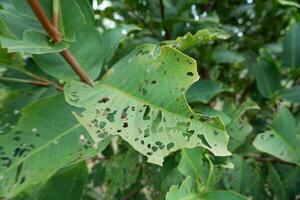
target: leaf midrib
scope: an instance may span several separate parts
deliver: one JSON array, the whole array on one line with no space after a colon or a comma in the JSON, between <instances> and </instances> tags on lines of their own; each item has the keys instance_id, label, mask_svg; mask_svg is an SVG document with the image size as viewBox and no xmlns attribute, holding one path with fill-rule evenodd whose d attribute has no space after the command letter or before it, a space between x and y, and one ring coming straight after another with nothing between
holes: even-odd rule
<instances>
[{"instance_id":1,"label":"leaf midrib","mask_svg":"<svg viewBox=\"0 0 300 200\"><path fill-rule=\"evenodd\" d=\"M149 102L139 98L135 96L134 96L128 92L120 89L112 85L106 83L102 83L99 85L106 87L107 87L118 92L119 93L123 94L128 97L133 99L140 103L150 105L150 106L156 108L154 109L160 110L166 113L177 116L185 118L189 119L187 118L189 117L181 115L177 113L175 113L171 111L167 110L164 108L159 107ZM213 129L217 129L221 131L225 131L219 128L210 126L209 124L198 121L197 122L201 123L201 125L212 128ZM195 115L199 115L195 113L194 113L189 106L186 106L191 113L191 114ZM186 104L187 104L186 98L185 98L183 94L183 98L184 97ZM194 119L193 121L195 121Z\"/></svg>"},{"instance_id":2,"label":"leaf midrib","mask_svg":"<svg viewBox=\"0 0 300 200\"><path fill-rule=\"evenodd\" d=\"M80 127L82 125L79 123L77 124L63 132L58 136L48 142L44 145L39 148L35 151L34 151L27 156L22 159L21 159L17 162L14 164L13 164L8 168L3 171L2 174L4 174L8 171L12 169L16 166L28 159L37 153L41 151L45 148L65 135L74 130Z\"/></svg>"}]
</instances>

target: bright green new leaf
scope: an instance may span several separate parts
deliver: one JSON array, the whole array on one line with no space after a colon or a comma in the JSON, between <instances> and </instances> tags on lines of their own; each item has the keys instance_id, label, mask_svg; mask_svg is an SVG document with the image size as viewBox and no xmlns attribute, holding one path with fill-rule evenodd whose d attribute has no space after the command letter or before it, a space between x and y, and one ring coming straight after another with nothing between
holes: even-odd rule
<instances>
[{"instance_id":1,"label":"bright green new leaf","mask_svg":"<svg viewBox=\"0 0 300 200\"><path fill-rule=\"evenodd\" d=\"M215 40L220 39L224 40L229 38L230 36L229 34L224 31L220 29L214 28L216 29L205 29L201 30L194 34L188 33L182 37L178 37L176 40L166 41L162 43L165 44L169 46L177 49L181 51L183 51L192 47L195 46L208 43L209 42Z\"/></svg>"},{"instance_id":2,"label":"bright green new leaf","mask_svg":"<svg viewBox=\"0 0 300 200\"><path fill-rule=\"evenodd\" d=\"M286 89L282 90L279 94L280 98L282 98L282 99L296 103L300 103L300 85L299 85Z\"/></svg>"},{"instance_id":3,"label":"bright green new leaf","mask_svg":"<svg viewBox=\"0 0 300 200\"><path fill-rule=\"evenodd\" d=\"M278 173L274 167L270 164L268 166L269 175L268 176L271 187L274 193L277 198L278 199L282 200L286 200L288 199L286 193L285 188L281 179Z\"/></svg>"},{"instance_id":4,"label":"bright green new leaf","mask_svg":"<svg viewBox=\"0 0 300 200\"><path fill-rule=\"evenodd\" d=\"M211 118L196 114L191 111L186 102L184 94L191 84L198 79L195 61L189 57L167 46L159 47L152 45L145 45L138 48L122 59L105 75L103 81L96 83L95 87L89 87L84 84L76 82L68 84L65 88L66 99L69 104L85 109L84 111L76 113L76 118L86 127L93 139L97 142L101 141L109 135L119 135L138 151L147 156L149 162L161 165L164 157L177 150L183 148L191 148L200 146L209 150L216 155L221 156L231 155L226 147L228 142L228 137L223 124L219 118Z\"/></svg>"},{"instance_id":5,"label":"bright green new leaf","mask_svg":"<svg viewBox=\"0 0 300 200\"><path fill-rule=\"evenodd\" d=\"M189 103L197 102L208 103L210 102L212 98L219 94L223 92L230 92L233 90L219 81L209 80L200 80L196 82L188 89L186 97Z\"/></svg>"},{"instance_id":6,"label":"bright green new leaf","mask_svg":"<svg viewBox=\"0 0 300 200\"><path fill-rule=\"evenodd\" d=\"M255 140L253 142L254 147L261 151L269 154L279 158L285 161L297 164L300 164L300 157L297 151L300 141L297 137L297 130L295 120L292 115L287 108L283 107L278 113L273 122L271 126L272 130L262 133L256 136Z\"/></svg>"},{"instance_id":7,"label":"bright green new leaf","mask_svg":"<svg viewBox=\"0 0 300 200\"><path fill-rule=\"evenodd\" d=\"M73 161L95 155L98 150L106 147L109 138L105 141L96 149L91 139L84 129L71 114L70 107L64 101L61 95L44 99L22 110L22 116L16 127L6 134L1 136L0 141L0 150L1 154L0 169L0 197L10 198L30 186L41 182L54 174L57 170Z\"/></svg>"},{"instance_id":8,"label":"bright green new leaf","mask_svg":"<svg viewBox=\"0 0 300 200\"><path fill-rule=\"evenodd\" d=\"M292 0L277 0L280 4L288 6L297 7L295 8L300 8L300 4Z\"/></svg>"},{"instance_id":9,"label":"bright green new leaf","mask_svg":"<svg viewBox=\"0 0 300 200\"><path fill-rule=\"evenodd\" d=\"M37 54L54 53L59 52L69 47L68 43L63 42L55 43L55 44L50 42L48 37L45 35L39 32L33 31L25 31L23 36L23 40L16 40L7 38L0 36L0 42L2 47L8 49L8 53L15 52L21 52L33 54Z\"/></svg>"},{"instance_id":10,"label":"bright green new leaf","mask_svg":"<svg viewBox=\"0 0 300 200\"><path fill-rule=\"evenodd\" d=\"M64 168L60 170L53 176L50 179L41 190L40 193L39 200L52 200L56 199L71 200L82 199L83 192L85 183L87 179L88 175L88 170L87 165L85 161L82 161L77 163L70 166Z\"/></svg>"},{"instance_id":11,"label":"bright green new leaf","mask_svg":"<svg viewBox=\"0 0 300 200\"><path fill-rule=\"evenodd\" d=\"M185 181L182 182L180 186L172 186L169 191L166 195L166 200L199 200L199 197L197 193L197 189L195 181L192 177L187 177Z\"/></svg>"},{"instance_id":12,"label":"bright green new leaf","mask_svg":"<svg viewBox=\"0 0 300 200\"><path fill-rule=\"evenodd\" d=\"M279 74L274 62L268 58L262 57L258 58L258 63L255 69L255 74L256 82L258 89L262 96L263 96L269 99L272 99L279 88Z\"/></svg>"},{"instance_id":13,"label":"bright green new leaf","mask_svg":"<svg viewBox=\"0 0 300 200\"><path fill-rule=\"evenodd\" d=\"M294 21L292 21L288 28L287 33L284 38L283 47L283 64L285 67L294 68L300 68L300 56L299 58L300 50L300 26L298 22Z\"/></svg>"}]
</instances>

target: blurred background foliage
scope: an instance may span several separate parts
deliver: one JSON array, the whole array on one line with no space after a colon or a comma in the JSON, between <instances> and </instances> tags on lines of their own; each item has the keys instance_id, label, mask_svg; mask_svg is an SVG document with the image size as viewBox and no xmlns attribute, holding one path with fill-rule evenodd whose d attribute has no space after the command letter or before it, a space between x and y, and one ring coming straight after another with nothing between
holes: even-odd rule
<instances>
[{"instance_id":1,"label":"blurred background foliage","mask_svg":"<svg viewBox=\"0 0 300 200\"><path fill-rule=\"evenodd\" d=\"M140 28L137 32L121 28L121 33L125 36L115 48L115 53L108 58L98 79L116 62L140 44L149 43L159 44L163 41L176 39L189 32L193 34L202 29L218 28L226 31L231 37L226 40L211 41L183 51L196 60L200 80L193 85L187 93L187 100L193 110L210 116L217 115L221 116L230 136L229 149L233 155L225 158L211 156L209 152L199 149L187 149L172 154L165 160L163 168L147 163L143 157L131 149L129 145L123 141L116 139L101 153L88 155L85 163L81 161L63 168L37 186L27 187L15 199L84 199L88 200L105 199L166 199L171 200L182 199L189 193L192 199L199 199L193 195L199 193L203 194L200 199L300 199L300 189L300 60L300 2L280 0L104 0L91 0L90 4L94 13L94 18L91 22L102 33L108 33L125 24L133 24ZM15 126L20 117L20 110L32 104L38 108L36 104L40 99L60 93L63 82L42 71L30 55L9 53L4 48L0 50L0 140L6 137L5 133ZM108 44L115 36L108 34L105 39ZM0 35L10 34L2 25ZM4 6L7 1L0 1ZM32 77L36 82L29 81Z\"/></svg>"}]
</instances>

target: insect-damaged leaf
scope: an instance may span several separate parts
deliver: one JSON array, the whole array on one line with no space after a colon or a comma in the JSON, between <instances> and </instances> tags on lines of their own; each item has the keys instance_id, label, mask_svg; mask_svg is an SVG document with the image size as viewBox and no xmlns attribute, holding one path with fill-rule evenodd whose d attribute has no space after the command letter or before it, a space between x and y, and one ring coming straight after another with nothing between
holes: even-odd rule
<instances>
[{"instance_id":1,"label":"insect-damaged leaf","mask_svg":"<svg viewBox=\"0 0 300 200\"><path fill-rule=\"evenodd\" d=\"M187 104L184 94L191 84L199 78L197 74L195 61L189 57L172 48L165 46L159 48L154 45L145 45L138 48L122 59L109 71L101 82L96 83L95 87L90 87L81 83L76 82L66 85L65 89L66 99L69 104L86 109L84 111L76 114L77 119L86 127L93 139L97 142L101 141L109 135L118 135L128 142L138 151L148 157L148 162L155 163L161 165L165 156L181 148L192 148L196 146L201 146L208 149L216 155L221 156L225 156L230 154L226 147L228 142L228 137L223 124L219 118L210 118L197 114L193 113Z\"/></svg>"},{"instance_id":2,"label":"insect-damaged leaf","mask_svg":"<svg viewBox=\"0 0 300 200\"><path fill-rule=\"evenodd\" d=\"M59 169L72 162L95 155L100 148L105 148L109 141L109 139L98 145L98 150L94 149L92 140L88 134L78 121L71 114L70 106L65 103L62 95L56 95L39 101L29 106L22 110L22 115L16 127L9 132L0 137L0 199L4 197L8 199L19 193L31 185L37 184L48 178Z\"/></svg>"}]
</instances>

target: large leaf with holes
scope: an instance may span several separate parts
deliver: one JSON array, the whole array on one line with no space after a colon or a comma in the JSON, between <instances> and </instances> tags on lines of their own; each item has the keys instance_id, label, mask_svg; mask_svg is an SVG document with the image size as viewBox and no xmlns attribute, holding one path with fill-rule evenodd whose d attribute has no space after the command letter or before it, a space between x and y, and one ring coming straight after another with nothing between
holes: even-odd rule
<instances>
[{"instance_id":1,"label":"large leaf with holes","mask_svg":"<svg viewBox=\"0 0 300 200\"><path fill-rule=\"evenodd\" d=\"M211 118L193 113L187 104L184 94L191 84L198 79L195 61L189 57L167 46L159 47L152 45L145 45L138 48L122 59L108 72L102 81L95 84L93 88L81 83L75 82L66 85L65 89L66 99L70 104L84 109L84 111L75 113L76 118L86 127L93 139L97 142L101 141L109 135L118 135L128 142L138 151L147 156L149 162L161 165L164 157L177 150L183 148L192 148L198 146L204 147L219 156L225 156L231 154L227 149L228 137L223 124L219 118Z\"/></svg>"},{"instance_id":2,"label":"large leaf with holes","mask_svg":"<svg viewBox=\"0 0 300 200\"><path fill-rule=\"evenodd\" d=\"M288 162L294 163L300 165L300 156L299 152L300 152L298 147L300 143L299 137L297 137L297 130L295 120L292 115L287 108L283 107L278 113L273 122L271 126L272 129L256 136L255 140L253 141L253 145L259 150L267 153L279 158Z\"/></svg>"},{"instance_id":3,"label":"large leaf with holes","mask_svg":"<svg viewBox=\"0 0 300 200\"><path fill-rule=\"evenodd\" d=\"M294 68L299 68L300 66L300 56L299 58L300 50L300 26L298 22L294 21L293 21L288 28L287 34L286 35L284 39L283 48L283 64L285 67Z\"/></svg>"},{"instance_id":4,"label":"large leaf with holes","mask_svg":"<svg viewBox=\"0 0 300 200\"><path fill-rule=\"evenodd\" d=\"M95 155L96 150L91 139L84 129L71 114L70 107L64 101L61 95L44 99L22 110L22 116L15 128L0 138L0 149L1 153L0 170L0 197L4 197L8 198L13 196L33 184L39 183L47 178L60 168L73 161ZM99 144L99 148L103 147Z\"/></svg>"}]
</instances>

